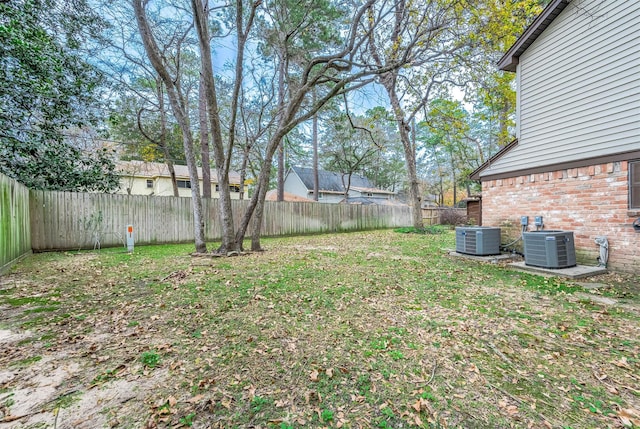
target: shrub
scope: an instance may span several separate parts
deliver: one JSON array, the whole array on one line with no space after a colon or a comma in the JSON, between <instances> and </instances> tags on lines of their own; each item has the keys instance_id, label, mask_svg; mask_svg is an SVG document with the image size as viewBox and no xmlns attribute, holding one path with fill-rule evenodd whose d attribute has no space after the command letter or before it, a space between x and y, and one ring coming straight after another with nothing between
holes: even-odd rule
<instances>
[{"instance_id":1,"label":"shrub","mask_svg":"<svg viewBox=\"0 0 640 429\"><path fill-rule=\"evenodd\" d=\"M461 210L452 208L446 208L440 211L440 224L445 225L463 225L467 223L467 218L466 213Z\"/></svg>"}]
</instances>

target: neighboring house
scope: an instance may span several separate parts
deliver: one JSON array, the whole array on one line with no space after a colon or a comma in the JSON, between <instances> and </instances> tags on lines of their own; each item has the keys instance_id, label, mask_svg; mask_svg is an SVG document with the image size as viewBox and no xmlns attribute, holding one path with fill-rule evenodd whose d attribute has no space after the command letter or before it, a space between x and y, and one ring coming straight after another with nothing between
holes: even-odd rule
<instances>
[{"instance_id":1,"label":"neighboring house","mask_svg":"<svg viewBox=\"0 0 640 429\"><path fill-rule=\"evenodd\" d=\"M315 202L314 200L295 195L288 192L284 192L284 201L289 202ZM268 201L277 201L277 190L271 190L266 193L265 200Z\"/></svg>"},{"instance_id":2,"label":"neighboring house","mask_svg":"<svg viewBox=\"0 0 640 429\"><path fill-rule=\"evenodd\" d=\"M640 2L636 0L552 0L542 13L498 62L500 70L515 72L517 77L517 138L471 175L482 182L482 220L484 225L503 227L512 238L518 235L521 216L543 216L545 229L574 231L578 262L594 265L598 254L596 236L606 236L609 243L609 265L615 269L640 272L640 235L632 225L640 216L640 42Z\"/></svg>"},{"instance_id":3,"label":"neighboring house","mask_svg":"<svg viewBox=\"0 0 640 429\"><path fill-rule=\"evenodd\" d=\"M395 192L375 188L368 179L359 175L351 174L347 203L362 204L396 205L398 203L393 199ZM345 187L349 182L348 175L319 170L319 187L318 202L325 203L342 203L345 199ZM287 173L284 184L285 193L289 193L306 199L313 200L314 187L313 168L293 167Z\"/></svg>"},{"instance_id":4,"label":"neighboring house","mask_svg":"<svg viewBox=\"0 0 640 429\"><path fill-rule=\"evenodd\" d=\"M173 196L173 186L167 165L162 163L135 161L119 161L116 168L120 175L120 187L117 192L121 194L167 196ZM183 197L191 197L191 183L187 166L183 165L174 165L179 195ZM235 172L230 172L229 179L232 199L240 199L240 175ZM219 198L217 174L212 169L210 186L212 190L212 198ZM203 190L202 169L198 166L198 174L201 196ZM248 198L248 187L245 183L244 198Z\"/></svg>"}]
</instances>

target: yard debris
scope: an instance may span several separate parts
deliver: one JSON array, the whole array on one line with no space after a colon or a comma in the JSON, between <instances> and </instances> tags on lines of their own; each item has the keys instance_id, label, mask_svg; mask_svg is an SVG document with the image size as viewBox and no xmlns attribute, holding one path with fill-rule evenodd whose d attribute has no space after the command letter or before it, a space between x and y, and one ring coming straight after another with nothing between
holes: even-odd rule
<instances>
[{"instance_id":1,"label":"yard debris","mask_svg":"<svg viewBox=\"0 0 640 429\"><path fill-rule=\"evenodd\" d=\"M161 279L161 282L166 282L164 281L171 280L177 282L184 280L188 275L188 272L185 270L178 270L171 273L165 277Z\"/></svg>"},{"instance_id":2,"label":"yard debris","mask_svg":"<svg viewBox=\"0 0 640 429\"><path fill-rule=\"evenodd\" d=\"M618 415L623 425L627 427L631 427L640 426L640 411L633 409L623 409L618 410Z\"/></svg>"}]
</instances>

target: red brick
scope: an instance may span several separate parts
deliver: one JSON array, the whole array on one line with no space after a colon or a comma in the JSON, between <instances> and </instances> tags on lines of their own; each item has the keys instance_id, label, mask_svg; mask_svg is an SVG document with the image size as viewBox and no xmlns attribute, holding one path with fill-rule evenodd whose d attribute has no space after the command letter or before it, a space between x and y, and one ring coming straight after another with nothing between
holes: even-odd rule
<instances>
[{"instance_id":1,"label":"red brick","mask_svg":"<svg viewBox=\"0 0 640 429\"><path fill-rule=\"evenodd\" d=\"M519 220L521 215L535 216L543 215L546 229L560 229L574 231L577 249L581 257L592 255L597 256L597 247L594 242L594 236L606 235L610 243L610 267L614 269L640 272L640 234L634 232L631 223L635 218L627 215L628 193L627 162L616 164L611 163L594 165L578 169L563 170L496 181L500 187L492 187L491 182L483 184L483 223L488 226L495 225L503 226L505 239L516 238L519 232Z\"/></svg>"}]
</instances>

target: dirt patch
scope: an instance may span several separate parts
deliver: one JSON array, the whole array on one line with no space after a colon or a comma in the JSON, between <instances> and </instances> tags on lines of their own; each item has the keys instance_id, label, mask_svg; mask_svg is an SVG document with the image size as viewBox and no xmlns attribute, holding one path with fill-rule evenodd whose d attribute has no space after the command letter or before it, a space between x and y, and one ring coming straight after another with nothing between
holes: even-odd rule
<instances>
[{"instance_id":1,"label":"dirt patch","mask_svg":"<svg viewBox=\"0 0 640 429\"><path fill-rule=\"evenodd\" d=\"M0 390L6 393L0 394L0 428L55 427L62 429L80 428L113 427L124 423L138 427L144 423L144 414L137 421L134 417L142 402L157 388L166 384L167 372L160 370L145 374L131 374L123 366L105 375L92 376L95 372L90 363L70 357L68 351L62 350L57 353L51 353L29 360L25 360L6 371L0 371ZM29 333L16 333L6 330L0 330L0 348L15 346L16 342L30 337ZM107 340L103 336L95 340Z\"/></svg>"},{"instance_id":2,"label":"dirt patch","mask_svg":"<svg viewBox=\"0 0 640 429\"><path fill-rule=\"evenodd\" d=\"M57 408L56 399L62 398L70 393L65 390L70 380L79 372L79 365L74 362L67 364L59 364L65 361L64 356L51 355L43 357L37 362L24 369L18 367L13 373L8 384L21 387L13 389L3 402L12 404L4 407L4 421L12 422L16 427L36 425L40 424L53 425L55 420L54 412Z\"/></svg>"},{"instance_id":3,"label":"dirt patch","mask_svg":"<svg viewBox=\"0 0 640 429\"><path fill-rule=\"evenodd\" d=\"M8 348L12 343L15 343L32 336L33 335L29 332L15 333L10 330L0 329L0 344Z\"/></svg>"}]
</instances>

